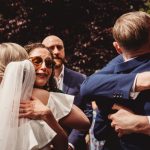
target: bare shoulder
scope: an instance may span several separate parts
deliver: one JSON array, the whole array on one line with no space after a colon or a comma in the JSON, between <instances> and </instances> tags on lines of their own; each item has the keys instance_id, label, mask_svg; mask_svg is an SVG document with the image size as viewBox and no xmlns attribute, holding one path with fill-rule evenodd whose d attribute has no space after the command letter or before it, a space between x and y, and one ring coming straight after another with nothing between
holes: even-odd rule
<instances>
[{"instance_id":1,"label":"bare shoulder","mask_svg":"<svg viewBox=\"0 0 150 150\"><path fill-rule=\"evenodd\" d=\"M41 100L42 103L46 105L48 101L49 97L49 94L51 94L47 91L43 89L35 88L34 87L32 94L33 96L39 98L37 99Z\"/></svg>"}]
</instances>

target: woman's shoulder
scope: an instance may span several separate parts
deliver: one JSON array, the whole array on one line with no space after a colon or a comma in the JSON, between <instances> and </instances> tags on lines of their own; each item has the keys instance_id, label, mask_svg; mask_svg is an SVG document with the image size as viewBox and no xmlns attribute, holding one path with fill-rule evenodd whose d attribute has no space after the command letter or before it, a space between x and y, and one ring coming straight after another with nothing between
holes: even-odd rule
<instances>
[{"instance_id":1,"label":"woman's shoulder","mask_svg":"<svg viewBox=\"0 0 150 150\"><path fill-rule=\"evenodd\" d=\"M74 100L74 96L72 95L66 94L62 92L58 91L60 92L50 92L50 96L48 96L54 100L59 102L60 100L61 103L65 103L69 101L69 102L73 102Z\"/></svg>"},{"instance_id":2,"label":"woman's shoulder","mask_svg":"<svg viewBox=\"0 0 150 150\"><path fill-rule=\"evenodd\" d=\"M49 94L51 94L47 91L43 89L35 88L34 87L32 94L33 96L38 98L40 100L46 105L47 105L49 97Z\"/></svg>"}]
</instances>

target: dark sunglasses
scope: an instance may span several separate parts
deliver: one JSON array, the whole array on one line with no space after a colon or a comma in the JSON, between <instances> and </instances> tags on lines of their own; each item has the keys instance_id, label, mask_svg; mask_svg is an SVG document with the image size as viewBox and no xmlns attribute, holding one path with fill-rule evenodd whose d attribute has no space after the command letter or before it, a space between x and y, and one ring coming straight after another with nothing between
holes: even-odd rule
<instances>
[{"instance_id":1,"label":"dark sunglasses","mask_svg":"<svg viewBox=\"0 0 150 150\"><path fill-rule=\"evenodd\" d=\"M45 62L45 66L48 68L53 68L55 64L53 60L49 57L46 57L44 60L43 58L39 56L34 56L36 57L29 57L29 60L33 62L31 63L33 63L35 67L41 67L43 62Z\"/></svg>"}]
</instances>

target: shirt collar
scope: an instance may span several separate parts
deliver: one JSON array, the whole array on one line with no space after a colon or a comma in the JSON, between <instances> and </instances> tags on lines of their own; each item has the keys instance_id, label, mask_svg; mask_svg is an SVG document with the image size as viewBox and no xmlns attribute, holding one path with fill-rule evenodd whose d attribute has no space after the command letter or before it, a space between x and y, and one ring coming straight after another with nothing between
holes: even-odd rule
<instances>
[{"instance_id":1,"label":"shirt collar","mask_svg":"<svg viewBox=\"0 0 150 150\"><path fill-rule=\"evenodd\" d=\"M62 67L62 70L58 78L63 78L64 76L64 64Z\"/></svg>"}]
</instances>

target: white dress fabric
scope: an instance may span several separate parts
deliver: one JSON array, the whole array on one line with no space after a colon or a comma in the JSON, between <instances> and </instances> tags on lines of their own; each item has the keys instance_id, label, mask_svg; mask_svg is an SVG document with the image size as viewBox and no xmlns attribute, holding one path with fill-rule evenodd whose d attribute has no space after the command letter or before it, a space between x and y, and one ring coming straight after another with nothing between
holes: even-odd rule
<instances>
[{"instance_id":1,"label":"white dress fabric","mask_svg":"<svg viewBox=\"0 0 150 150\"><path fill-rule=\"evenodd\" d=\"M71 110L73 104L74 98L74 96L67 94L54 92L50 92L50 95L47 106L49 107L53 114L56 120L58 121L62 118L69 114Z\"/></svg>"},{"instance_id":2,"label":"white dress fabric","mask_svg":"<svg viewBox=\"0 0 150 150\"><path fill-rule=\"evenodd\" d=\"M68 115L70 112L73 104L74 96L66 94L54 92L50 92L49 100L48 101L47 106L49 107L53 114L56 120L58 121L62 118ZM31 143L30 146L32 150L37 150L42 147L49 143L49 139L48 137L52 136L51 140L53 138L52 131L47 132L49 128L49 126L42 121L38 121L38 123L39 126L37 126L37 122L36 124L35 121L30 121L30 124L32 127L31 133L33 130L34 134L33 134L30 136L31 140L30 139ZM38 144L35 140L34 142L34 138L31 137L34 135L34 136L36 135L37 140L38 138ZM41 128L39 128L40 125L41 127ZM47 137L47 138L45 137L46 135ZM42 127L42 130L41 129Z\"/></svg>"},{"instance_id":3,"label":"white dress fabric","mask_svg":"<svg viewBox=\"0 0 150 150\"><path fill-rule=\"evenodd\" d=\"M11 62L6 68L2 82L0 86L0 122L1 120L0 127L0 150L31 150L34 146L34 148L39 149L46 145L55 137L56 133L43 121L39 121L24 119L18 119L19 114L19 110L20 100L26 100L30 98L32 93L33 86L35 81L35 75L34 68L31 62L27 60L23 61L17 62ZM54 94L50 94L51 99L55 100L54 101L54 103L50 99L48 105L53 108L55 116L57 120L64 116L58 112L62 112L63 112L63 105L59 105L55 98ZM69 100L67 105L67 102L63 104L69 106L68 107L64 106L65 113L63 114L65 115L70 112L72 106L72 102L73 101ZM60 107L56 110L55 105L58 106L58 105L62 107L60 111L56 112Z\"/></svg>"}]
</instances>

